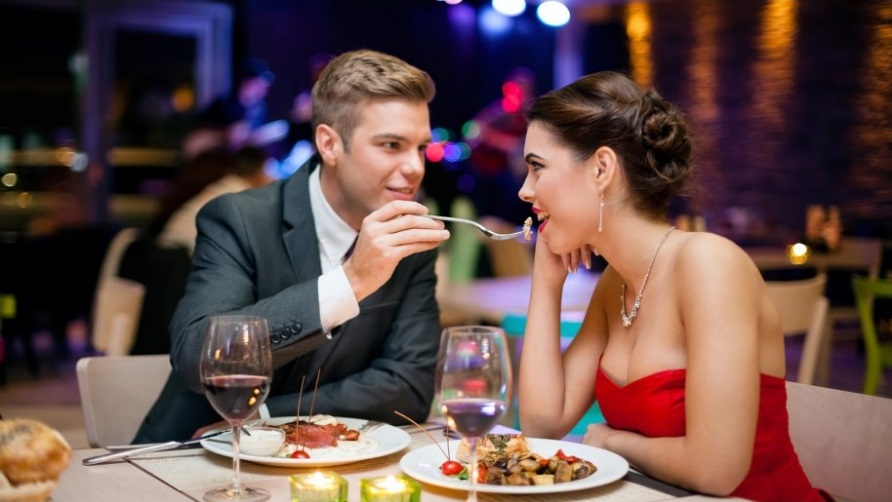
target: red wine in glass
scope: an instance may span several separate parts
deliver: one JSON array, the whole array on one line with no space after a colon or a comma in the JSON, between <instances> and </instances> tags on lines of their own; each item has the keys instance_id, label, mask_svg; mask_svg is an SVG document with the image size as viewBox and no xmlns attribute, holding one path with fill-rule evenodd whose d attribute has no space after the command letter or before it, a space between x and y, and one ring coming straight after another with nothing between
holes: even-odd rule
<instances>
[{"instance_id":1,"label":"red wine in glass","mask_svg":"<svg viewBox=\"0 0 892 502\"><path fill-rule=\"evenodd\" d=\"M213 407L220 415L229 419L245 420L253 415L268 394L270 378L253 375L222 375L207 378L203 381L206 396Z\"/></svg>"},{"instance_id":2,"label":"red wine in glass","mask_svg":"<svg viewBox=\"0 0 892 502\"><path fill-rule=\"evenodd\" d=\"M222 501L261 502L270 499L269 491L242 485L240 478L240 438L242 424L257 411L268 395L272 373L272 358L269 333L266 319L261 317L238 315L223 315L209 317L200 360L200 373L206 396L215 410L228 421L232 429L233 475L228 486L211 490L204 494L204 500L209 502Z\"/></svg>"}]
</instances>

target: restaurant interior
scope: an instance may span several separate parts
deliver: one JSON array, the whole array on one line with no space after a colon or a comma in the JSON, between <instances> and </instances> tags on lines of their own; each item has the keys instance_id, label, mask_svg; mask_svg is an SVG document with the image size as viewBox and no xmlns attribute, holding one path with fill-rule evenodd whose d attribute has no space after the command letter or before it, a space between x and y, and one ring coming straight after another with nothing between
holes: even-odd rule
<instances>
[{"instance_id":1,"label":"restaurant interior","mask_svg":"<svg viewBox=\"0 0 892 502\"><path fill-rule=\"evenodd\" d=\"M170 349L165 326L183 288L184 267L181 255L154 255L137 263L120 239L123 229L138 233L148 228L188 167L183 146L211 101L236 89L245 60L262 60L273 75L265 99L266 121L276 132L262 144L271 178L287 178L313 150L299 110L321 64L341 52L364 47L391 53L429 72L438 90L430 106L434 142L427 150L423 200L433 212L479 220L494 229L518 230L530 209L515 197L527 167L491 154L480 130L485 121L495 120L522 145L524 102L595 70L618 70L681 106L693 131L697 178L693 191L671 205L669 216L678 227L725 235L748 251L769 281L799 280L820 273L827 278L820 291L828 302L813 383L828 388L892 398L892 359L872 371L873 345L892 346L892 299L874 298L868 320L859 312L853 276L892 281L892 4L886 0L641 0L526 0L516 13L497 10L514 2L479 0L0 0L0 323L0 414L3 418L34 417L58 429L75 448L89 448L76 372L80 357L166 354ZM441 249L438 290L444 325L484 324L507 327L508 319L526 312L533 246L521 240L494 243L468 228L451 227L455 237ZM142 290L123 343L110 342L108 321L99 319L104 282L119 275ZM788 380L797 380L809 323L787 341ZM580 304L564 304L570 324L591 291L585 277L579 279ZM871 322L874 341L865 341L864 322ZM551 14L541 7L559 2Z\"/></svg>"}]
</instances>

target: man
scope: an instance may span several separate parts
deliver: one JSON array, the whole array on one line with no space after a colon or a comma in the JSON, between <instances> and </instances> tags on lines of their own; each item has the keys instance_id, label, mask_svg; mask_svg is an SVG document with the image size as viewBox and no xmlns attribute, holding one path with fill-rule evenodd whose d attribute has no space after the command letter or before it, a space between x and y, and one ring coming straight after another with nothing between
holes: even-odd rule
<instances>
[{"instance_id":1,"label":"man","mask_svg":"<svg viewBox=\"0 0 892 502\"><path fill-rule=\"evenodd\" d=\"M423 216L428 209L414 201L424 173L424 152L431 139L428 104L436 91L428 74L390 55L364 50L342 54L328 65L313 89L315 145L319 153L287 180L236 194L221 195L203 207L197 219L198 233L188 285L170 326L173 375L137 435L136 442L187 438L202 426L221 420L205 399L199 378L200 351L207 317L216 314L251 314L269 319L275 371L267 404L272 417L308 413L312 402L314 412L395 422L394 409L420 421L426 419L433 397L433 376L440 336L439 311L434 295L436 246L450 236L441 223ZM305 397L297 411L301 381ZM313 396L318 371L318 389Z\"/></svg>"}]
</instances>

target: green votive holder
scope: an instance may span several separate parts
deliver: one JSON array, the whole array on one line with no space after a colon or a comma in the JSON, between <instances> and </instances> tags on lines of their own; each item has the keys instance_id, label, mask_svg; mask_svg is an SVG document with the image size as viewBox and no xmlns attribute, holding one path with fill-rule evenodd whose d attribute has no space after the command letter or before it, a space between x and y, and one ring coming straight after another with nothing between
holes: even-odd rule
<instances>
[{"instance_id":1,"label":"green votive holder","mask_svg":"<svg viewBox=\"0 0 892 502\"><path fill-rule=\"evenodd\" d=\"M421 487L419 483L413 479L403 475L390 475L383 477L361 479L361 502L420 502L421 498Z\"/></svg>"},{"instance_id":2,"label":"green votive holder","mask_svg":"<svg viewBox=\"0 0 892 502\"><path fill-rule=\"evenodd\" d=\"M289 476L292 502L348 502L347 496L348 484L347 480L332 471L317 471L309 474L297 474Z\"/></svg>"}]
</instances>

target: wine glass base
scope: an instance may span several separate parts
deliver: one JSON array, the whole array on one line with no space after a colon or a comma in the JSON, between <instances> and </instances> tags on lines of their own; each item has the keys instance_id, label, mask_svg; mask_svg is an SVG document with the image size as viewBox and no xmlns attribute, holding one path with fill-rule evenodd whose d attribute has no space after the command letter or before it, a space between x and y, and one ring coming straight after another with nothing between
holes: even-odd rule
<instances>
[{"instance_id":1,"label":"wine glass base","mask_svg":"<svg viewBox=\"0 0 892 502\"><path fill-rule=\"evenodd\" d=\"M209 491L205 493L203 499L207 502L235 501L242 502L261 502L270 499L270 493L263 489L247 487L242 487L240 490L236 491L228 487Z\"/></svg>"}]
</instances>

